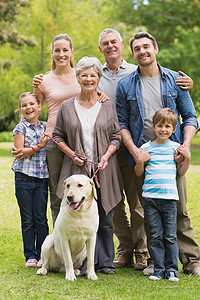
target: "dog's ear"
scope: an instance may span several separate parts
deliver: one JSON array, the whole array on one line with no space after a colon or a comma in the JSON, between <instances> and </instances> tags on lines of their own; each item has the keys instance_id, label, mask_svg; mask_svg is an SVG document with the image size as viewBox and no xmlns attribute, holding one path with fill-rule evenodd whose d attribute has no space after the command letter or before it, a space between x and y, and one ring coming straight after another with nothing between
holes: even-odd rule
<instances>
[{"instance_id":1,"label":"dog's ear","mask_svg":"<svg viewBox=\"0 0 200 300\"><path fill-rule=\"evenodd\" d=\"M63 187L63 192L65 190L66 186L66 180L64 180Z\"/></svg>"},{"instance_id":2,"label":"dog's ear","mask_svg":"<svg viewBox=\"0 0 200 300\"><path fill-rule=\"evenodd\" d=\"M91 178L90 183L92 186L93 195L95 199L96 201L97 199L97 194L96 190L95 185L92 179Z\"/></svg>"}]
</instances>

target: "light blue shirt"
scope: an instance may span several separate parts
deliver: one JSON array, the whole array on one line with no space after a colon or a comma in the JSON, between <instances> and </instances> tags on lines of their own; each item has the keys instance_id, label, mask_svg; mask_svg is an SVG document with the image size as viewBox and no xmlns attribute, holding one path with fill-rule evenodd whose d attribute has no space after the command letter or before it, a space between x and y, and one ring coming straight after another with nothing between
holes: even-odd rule
<instances>
[{"instance_id":1,"label":"light blue shirt","mask_svg":"<svg viewBox=\"0 0 200 300\"><path fill-rule=\"evenodd\" d=\"M146 198L178 200L178 193L176 183L176 163L174 159L175 150L181 145L168 139L168 142L164 144L158 145L154 144L150 141L141 146L141 149L145 149L149 151L151 158L147 163L145 167L145 177L142 196Z\"/></svg>"}]
</instances>

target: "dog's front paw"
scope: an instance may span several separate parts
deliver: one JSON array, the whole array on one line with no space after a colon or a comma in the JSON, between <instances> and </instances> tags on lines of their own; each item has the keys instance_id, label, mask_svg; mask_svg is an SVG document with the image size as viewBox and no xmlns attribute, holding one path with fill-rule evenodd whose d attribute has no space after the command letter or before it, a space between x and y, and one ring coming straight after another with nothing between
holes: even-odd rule
<instances>
[{"instance_id":1,"label":"dog's front paw","mask_svg":"<svg viewBox=\"0 0 200 300\"><path fill-rule=\"evenodd\" d=\"M73 273L69 272L67 273L66 274L65 279L71 281L75 281L76 280L76 276L75 275L73 271Z\"/></svg>"},{"instance_id":2,"label":"dog's front paw","mask_svg":"<svg viewBox=\"0 0 200 300\"><path fill-rule=\"evenodd\" d=\"M48 271L45 267L40 268L38 269L36 274L39 275L46 275Z\"/></svg>"},{"instance_id":3,"label":"dog's front paw","mask_svg":"<svg viewBox=\"0 0 200 300\"><path fill-rule=\"evenodd\" d=\"M90 280L98 280L98 278L95 273L91 273L87 275L87 278Z\"/></svg>"}]
</instances>

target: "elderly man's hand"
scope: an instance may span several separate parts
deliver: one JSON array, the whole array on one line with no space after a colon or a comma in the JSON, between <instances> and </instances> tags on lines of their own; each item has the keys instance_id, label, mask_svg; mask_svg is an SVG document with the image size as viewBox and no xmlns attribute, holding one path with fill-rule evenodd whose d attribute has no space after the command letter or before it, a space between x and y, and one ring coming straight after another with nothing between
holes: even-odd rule
<instances>
[{"instance_id":1,"label":"elderly man's hand","mask_svg":"<svg viewBox=\"0 0 200 300\"><path fill-rule=\"evenodd\" d=\"M187 90L192 88L193 86L193 80L191 78L181 71L179 71L179 74L183 76L182 77L178 77L176 80L176 84L182 89Z\"/></svg>"}]
</instances>

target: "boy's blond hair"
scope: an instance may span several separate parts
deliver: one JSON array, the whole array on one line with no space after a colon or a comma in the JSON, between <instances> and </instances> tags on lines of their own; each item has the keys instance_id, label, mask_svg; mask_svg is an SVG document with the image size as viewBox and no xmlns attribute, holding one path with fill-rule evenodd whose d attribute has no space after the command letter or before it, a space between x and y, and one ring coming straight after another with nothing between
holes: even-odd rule
<instances>
[{"instance_id":1,"label":"boy's blond hair","mask_svg":"<svg viewBox=\"0 0 200 300\"><path fill-rule=\"evenodd\" d=\"M159 123L162 124L164 124L166 122L172 124L174 130L176 129L177 123L177 116L175 112L172 109L168 108L162 108L155 113L153 117L153 124L154 126Z\"/></svg>"}]
</instances>

